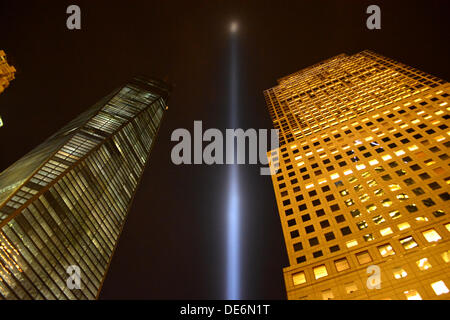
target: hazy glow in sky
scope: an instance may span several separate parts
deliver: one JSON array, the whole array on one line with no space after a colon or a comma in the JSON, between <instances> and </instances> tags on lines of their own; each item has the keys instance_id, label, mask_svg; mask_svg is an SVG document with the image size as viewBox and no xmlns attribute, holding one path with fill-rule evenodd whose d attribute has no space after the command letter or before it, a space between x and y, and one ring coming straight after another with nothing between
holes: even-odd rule
<instances>
[{"instance_id":1,"label":"hazy glow in sky","mask_svg":"<svg viewBox=\"0 0 450 320\"><path fill-rule=\"evenodd\" d=\"M232 21L234 22L231 22L230 27L230 32L232 33L236 33L238 30L238 23L236 21Z\"/></svg>"}]
</instances>

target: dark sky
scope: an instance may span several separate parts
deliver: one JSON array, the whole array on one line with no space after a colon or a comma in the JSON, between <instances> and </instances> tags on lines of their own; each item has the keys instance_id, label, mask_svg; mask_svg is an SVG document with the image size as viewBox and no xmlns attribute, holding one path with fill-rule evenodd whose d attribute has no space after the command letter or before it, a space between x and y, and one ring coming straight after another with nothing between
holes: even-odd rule
<instances>
[{"instance_id":1,"label":"dark sky","mask_svg":"<svg viewBox=\"0 0 450 320\"><path fill-rule=\"evenodd\" d=\"M218 1L170 1L34 1L0 0L0 49L5 49L9 60L17 69L16 79L0 97L0 109L5 125L0 131L0 171L6 168L84 110L136 74L170 78L175 87L156 143L112 262L101 296L105 299L225 299L225 222L227 166L176 166L171 163L170 152L174 144L169 138L175 128L186 128L192 131L194 120L202 120L204 128L227 128L229 116L229 36L227 27L231 20L239 20L239 77L240 103L239 126L243 128L272 128L271 122L263 98L262 91L275 85L278 78L340 53L350 54L369 49L425 71L446 80L450 79L448 60L450 56L449 40L448 1ZM241 248L242 254L242 299L285 299L282 268L288 265L282 233L270 178L259 174L259 166L240 166L240 181L242 212ZM82 9L82 31L66 30L66 6L77 3ZM379 4L382 12L382 30L366 30L366 7L371 4Z\"/></svg>"}]
</instances>

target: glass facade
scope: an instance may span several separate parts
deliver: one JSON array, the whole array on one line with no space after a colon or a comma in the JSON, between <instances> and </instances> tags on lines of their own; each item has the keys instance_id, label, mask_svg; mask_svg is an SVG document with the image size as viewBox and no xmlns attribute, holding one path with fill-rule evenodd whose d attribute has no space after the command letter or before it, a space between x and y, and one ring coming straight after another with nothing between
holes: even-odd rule
<instances>
[{"instance_id":1,"label":"glass facade","mask_svg":"<svg viewBox=\"0 0 450 320\"><path fill-rule=\"evenodd\" d=\"M102 100L3 172L0 176L0 299L96 299L100 290L134 195L148 159L165 111L170 89L165 83L137 77ZM67 283L69 266L78 266L81 272L81 289L69 289Z\"/></svg>"},{"instance_id":2,"label":"glass facade","mask_svg":"<svg viewBox=\"0 0 450 320\"><path fill-rule=\"evenodd\" d=\"M450 83L370 51L364 51L351 56L340 55L280 79L278 86L265 91L266 100L275 127L280 129L280 149L270 151L271 163L278 163L281 170L272 178L290 264L284 271L288 299L408 299L408 292L418 292L421 299L450 299L443 285L450 286L450 279L447 253L450 248L449 215L450 158L448 154L449 140ZM381 287L375 290L367 285L368 277L367 268L372 265L380 267ZM434 293L432 283L439 287L439 294Z\"/></svg>"}]
</instances>

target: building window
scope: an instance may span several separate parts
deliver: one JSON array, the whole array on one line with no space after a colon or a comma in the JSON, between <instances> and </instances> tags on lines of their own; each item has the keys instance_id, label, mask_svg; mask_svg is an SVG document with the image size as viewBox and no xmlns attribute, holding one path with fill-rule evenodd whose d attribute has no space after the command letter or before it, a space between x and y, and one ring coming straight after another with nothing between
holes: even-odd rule
<instances>
[{"instance_id":1,"label":"building window","mask_svg":"<svg viewBox=\"0 0 450 320\"><path fill-rule=\"evenodd\" d=\"M433 215L436 217L440 217L446 214L445 213L443 210L442 210L437 210L433 212Z\"/></svg>"},{"instance_id":2,"label":"building window","mask_svg":"<svg viewBox=\"0 0 450 320\"><path fill-rule=\"evenodd\" d=\"M407 250L417 247L418 245L415 241L413 237L412 236L408 236L408 237L403 238L399 240L402 245L406 251Z\"/></svg>"},{"instance_id":3,"label":"building window","mask_svg":"<svg viewBox=\"0 0 450 320\"><path fill-rule=\"evenodd\" d=\"M329 232L325 234L325 237L327 241L330 241L335 239L335 236L333 232Z\"/></svg>"},{"instance_id":4,"label":"building window","mask_svg":"<svg viewBox=\"0 0 450 320\"><path fill-rule=\"evenodd\" d=\"M356 224L359 230L361 230L367 228L368 226L367 222L363 220L364 221L359 222Z\"/></svg>"},{"instance_id":5,"label":"building window","mask_svg":"<svg viewBox=\"0 0 450 320\"><path fill-rule=\"evenodd\" d=\"M387 244L383 244L385 245L378 246L378 249L383 258L384 257L385 257L396 254L392 247L388 242Z\"/></svg>"},{"instance_id":6,"label":"building window","mask_svg":"<svg viewBox=\"0 0 450 320\"><path fill-rule=\"evenodd\" d=\"M293 239L299 237L299 233L298 230L293 230L295 231L291 231L290 234L291 238Z\"/></svg>"},{"instance_id":7,"label":"building window","mask_svg":"<svg viewBox=\"0 0 450 320\"><path fill-rule=\"evenodd\" d=\"M442 281L438 281L431 284L431 286L436 294L437 295L439 295L449 293L449 290L445 284L444 281L440 280Z\"/></svg>"},{"instance_id":8,"label":"building window","mask_svg":"<svg viewBox=\"0 0 450 320\"><path fill-rule=\"evenodd\" d=\"M372 259L368 251L363 251L356 254L356 257L360 265L362 265L368 263L372 261Z\"/></svg>"},{"instance_id":9,"label":"building window","mask_svg":"<svg viewBox=\"0 0 450 320\"><path fill-rule=\"evenodd\" d=\"M334 296L331 289L327 289L327 290L322 291L322 296L323 300L330 300L334 298Z\"/></svg>"},{"instance_id":10,"label":"building window","mask_svg":"<svg viewBox=\"0 0 450 320\"><path fill-rule=\"evenodd\" d=\"M320 249L319 251L313 252L313 257L316 258L323 256L323 253Z\"/></svg>"},{"instance_id":11,"label":"building window","mask_svg":"<svg viewBox=\"0 0 450 320\"><path fill-rule=\"evenodd\" d=\"M344 284L345 289L347 294L350 294L356 291L357 291L357 287L355 283L353 282L348 283Z\"/></svg>"},{"instance_id":12,"label":"building window","mask_svg":"<svg viewBox=\"0 0 450 320\"><path fill-rule=\"evenodd\" d=\"M436 242L442 239L440 235L433 229L432 229L422 232L423 235L428 242Z\"/></svg>"},{"instance_id":13,"label":"building window","mask_svg":"<svg viewBox=\"0 0 450 320\"><path fill-rule=\"evenodd\" d=\"M380 233L383 236L385 236L393 233L392 229L389 227L386 228L382 229L381 228Z\"/></svg>"},{"instance_id":14,"label":"building window","mask_svg":"<svg viewBox=\"0 0 450 320\"><path fill-rule=\"evenodd\" d=\"M419 293L415 290L410 290L408 291L404 291L404 293L406 297L407 300L422 300L422 299Z\"/></svg>"},{"instance_id":15,"label":"building window","mask_svg":"<svg viewBox=\"0 0 450 320\"><path fill-rule=\"evenodd\" d=\"M340 229L343 236L344 234L344 236L347 235L351 234L351 229L347 226L345 227Z\"/></svg>"},{"instance_id":16,"label":"building window","mask_svg":"<svg viewBox=\"0 0 450 320\"><path fill-rule=\"evenodd\" d=\"M324 220L320 222L320 223L322 229L326 228L330 226L330 224L328 220Z\"/></svg>"},{"instance_id":17,"label":"building window","mask_svg":"<svg viewBox=\"0 0 450 320\"><path fill-rule=\"evenodd\" d=\"M302 243L300 242L296 243L295 243L293 247L294 247L294 250L295 252L300 251L303 249Z\"/></svg>"},{"instance_id":18,"label":"building window","mask_svg":"<svg viewBox=\"0 0 450 320\"><path fill-rule=\"evenodd\" d=\"M402 268L400 267L396 267L398 268L393 269L393 274L395 279L400 279L406 277L408 275L406 271Z\"/></svg>"},{"instance_id":19,"label":"building window","mask_svg":"<svg viewBox=\"0 0 450 320\"><path fill-rule=\"evenodd\" d=\"M316 280L329 275L328 274L328 273L325 265L321 265L314 268L313 269L313 270L315 277Z\"/></svg>"},{"instance_id":20,"label":"building window","mask_svg":"<svg viewBox=\"0 0 450 320\"><path fill-rule=\"evenodd\" d=\"M347 241L346 244L347 248L350 248L358 245L358 244L357 240L349 240L351 241Z\"/></svg>"},{"instance_id":21,"label":"building window","mask_svg":"<svg viewBox=\"0 0 450 320\"><path fill-rule=\"evenodd\" d=\"M429 262L427 258L423 258L417 261L416 262L416 263L419 269L423 271L426 270L427 270L433 266L429 263Z\"/></svg>"},{"instance_id":22,"label":"building window","mask_svg":"<svg viewBox=\"0 0 450 320\"><path fill-rule=\"evenodd\" d=\"M342 258L334 261L336 269L339 272L344 271L350 268L348 261L346 258Z\"/></svg>"},{"instance_id":23,"label":"building window","mask_svg":"<svg viewBox=\"0 0 450 320\"><path fill-rule=\"evenodd\" d=\"M407 222L403 222L405 223L398 224L398 226L396 227L398 227L400 231L406 230L406 229L410 228L410 224Z\"/></svg>"},{"instance_id":24,"label":"building window","mask_svg":"<svg viewBox=\"0 0 450 320\"><path fill-rule=\"evenodd\" d=\"M295 287L295 285L299 285L301 284L306 283L306 277L304 272L299 272L292 275L292 279Z\"/></svg>"},{"instance_id":25,"label":"building window","mask_svg":"<svg viewBox=\"0 0 450 320\"><path fill-rule=\"evenodd\" d=\"M319 244L318 238L316 237L309 239L309 242L311 247Z\"/></svg>"}]
</instances>

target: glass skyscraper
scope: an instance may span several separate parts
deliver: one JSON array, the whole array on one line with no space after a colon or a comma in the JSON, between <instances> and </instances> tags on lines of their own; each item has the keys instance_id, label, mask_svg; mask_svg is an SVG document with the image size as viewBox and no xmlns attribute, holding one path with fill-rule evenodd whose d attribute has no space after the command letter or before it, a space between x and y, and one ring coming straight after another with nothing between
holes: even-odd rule
<instances>
[{"instance_id":1,"label":"glass skyscraper","mask_svg":"<svg viewBox=\"0 0 450 320\"><path fill-rule=\"evenodd\" d=\"M277 86L263 92L275 128L280 129L280 148L269 153L272 164L279 163L280 171L272 177L290 265L283 270L288 299L450 299L450 196L449 192L450 178L450 128L450 83L370 51L364 51L350 56L342 54L280 79Z\"/></svg>"},{"instance_id":2,"label":"glass skyscraper","mask_svg":"<svg viewBox=\"0 0 450 320\"><path fill-rule=\"evenodd\" d=\"M138 77L118 89L86 111L0 174L0 299L94 299L98 296L135 193L152 149L168 100L170 89L164 82ZM70 265L80 269L81 289L69 289L68 282Z\"/></svg>"}]
</instances>

